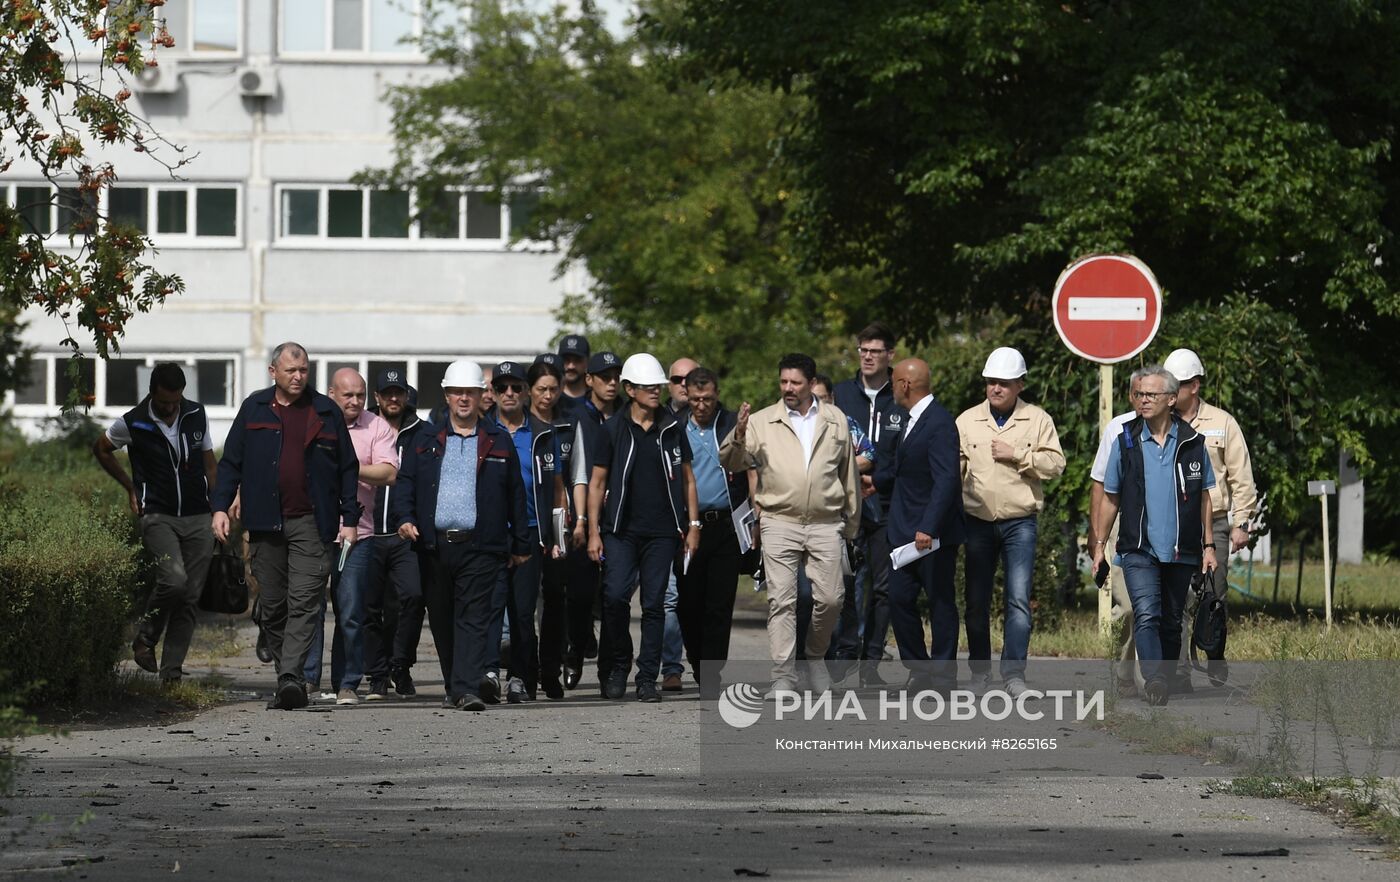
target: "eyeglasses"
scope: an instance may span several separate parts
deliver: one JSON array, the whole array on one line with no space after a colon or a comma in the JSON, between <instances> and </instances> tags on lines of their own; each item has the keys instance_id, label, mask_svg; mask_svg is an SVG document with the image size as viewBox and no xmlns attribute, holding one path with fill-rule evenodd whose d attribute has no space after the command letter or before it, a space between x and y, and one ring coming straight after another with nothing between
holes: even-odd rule
<instances>
[{"instance_id":1,"label":"eyeglasses","mask_svg":"<svg viewBox=\"0 0 1400 882\"><path fill-rule=\"evenodd\" d=\"M1164 391L1159 392L1135 390L1131 392L1131 397L1135 400L1139 400L1154 401L1172 394L1168 392Z\"/></svg>"},{"instance_id":2,"label":"eyeglasses","mask_svg":"<svg viewBox=\"0 0 1400 882\"><path fill-rule=\"evenodd\" d=\"M496 394L504 394L508 392L516 394L522 394L525 390L524 384L518 383L498 383L493 385L493 389Z\"/></svg>"},{"instance_id":3,"label":"eyeglasses","mask_svg":"<svg viewBox=\"0 0 1400 882\"><path fill-rule=\"evenodd\" d=\"M633 389L638 392L644 392L656 394L659 394L661 389L661 384L650 384L648 385L633 385Z\"/></svg>"},{"instance_id":4,"label":"eyeglasses","mask_svg":"<svg viewBox=\"0 0 1400 882\"><path fill-rule=\"evenodd\" d=\"M875 357L890 352L891 350L887 348L858 347L858 352L861 357Z\"/></svg>"}]
</instances>

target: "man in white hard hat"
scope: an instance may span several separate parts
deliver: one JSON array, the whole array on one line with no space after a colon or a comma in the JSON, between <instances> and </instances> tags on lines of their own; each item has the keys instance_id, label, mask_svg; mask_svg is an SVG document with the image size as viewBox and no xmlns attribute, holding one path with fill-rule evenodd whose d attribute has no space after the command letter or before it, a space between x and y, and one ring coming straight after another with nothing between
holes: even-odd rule
<instances>
[{"instance_id":1,"label":"man in white hard hat","mask_svg":"<svg viewBox=\"0 0 1400 882\"><path fill-rule=\"evenodd\" d=\"M731 473L755 468L759 478L753 506L761 521L763 557L768 589L768 637L773 664L773 696L796 689L797 571L804 567L813 587L813 611L805 646L812 691L822 692L831 684L823 660L843 603L842 542L853 540L860 527L860 484L855 452L845 413L816 399L812 389L817 367L811 357L795 352L783 357L778 364L782 400L750 417L751 406L746 402L740 408L734 429L721 445L720 464Z\"/></svg>"},{"instance_id":2,"label":"man in white hard hat","mask_svg":"<svg viewBox=\"0 0 1400 882\"><path fill-rule=\"evenodd\" d=\"M516 567L529 560L530 544L524 487L517 452L511 438L491 420L480 419L479 403L486 382L479 364L461 359L450 364L441 382L448 413L442 428L404 456L391 504L400 535L422 547L435 575L425 603L437 651L444 660L451 659L444 706L471 711L484 711L487 697L494 698L495 686L486 676L492 596L507 563Z\"/></svg>"},{"instance_id":3,"label":"man in white hard hat","mask_svg":"<svg viewBox=\"0 0 1400 882\"><path fill-rule=\"evenodd\" d=\"M974 687L984 690L990 687L990 607L998 557L1005 565L1004 641L999 672L1006 688L1014 697L1025 691L1024 673L1032 626L1030 600L1037 541L1037 518L1044 505L1042 483L1060 476L1066 463L1052 418L1042 409L1021 399L1027 368L1022 354L1012 347L996 348L985 362L986 400L962 412L955 421L960 439L960 469L963 503L966 516L965 617Z\"/></svg>"},{"instance_id":4,"label":"man in white hard hat","mask_svg":"<svg viewBox=\"0 0 1400 882\"><path fill-rule=\"evenodd\" d=\"M643 352L626 359L619 376L630 403L600 428L589 490L589 555L603 566L604 588L602 628L598 660L602 696L612 700L623 698L632 662L633 646L629 628L632 594L640 588L642 609L641 644L636 659L636 699L643 702L660 702L658 685L665 617L664 604L671 566L682 550L689 556L698 548L701 525L691 451L684 427L662 403L661 394L669 381L658 360Z\"/></svg>"}]
</instances>

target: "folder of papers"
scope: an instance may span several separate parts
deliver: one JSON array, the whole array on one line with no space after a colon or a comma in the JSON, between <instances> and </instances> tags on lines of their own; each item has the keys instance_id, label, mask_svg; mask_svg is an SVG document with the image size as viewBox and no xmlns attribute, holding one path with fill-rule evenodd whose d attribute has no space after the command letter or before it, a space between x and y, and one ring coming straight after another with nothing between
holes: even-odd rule
<instances>
[{"instance_id":1,"label":"folder of papers","mask_svg":"<svg viewBox=\"0 0 1400 882\"><path fill-rule=\"evenodd\" d=\"M892 568L897 570L906 565L927 556L940 547L939 539L934 539L930 548L923 550L917 549L915 543L911 542L894 549L891 553Z\"/></svg>"}]
</instances>

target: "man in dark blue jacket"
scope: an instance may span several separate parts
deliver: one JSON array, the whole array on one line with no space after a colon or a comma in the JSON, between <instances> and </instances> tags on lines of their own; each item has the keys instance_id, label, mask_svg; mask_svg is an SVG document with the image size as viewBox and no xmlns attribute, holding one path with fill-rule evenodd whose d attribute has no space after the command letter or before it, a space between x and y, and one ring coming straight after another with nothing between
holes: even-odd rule
<instances>
[{"instance_id":1,"label":"man in dark blue jacket","mask_svg":"<svg viewBox=\"0 0 1400 882\"><path fill-rule=\"evenodd\" d=\"M959 438L953 417L931 396L929 366L920 359L907 359L895 366L892 376L895 402L910 414L893 455L877 461L876 485L889 501L887 526L890 546L895 549L911 543L919 552L933 551L892 571L889 594L891 621L900 656L912 673L911 683L920 688L950 688L955 684L958 637L958 617L954 581L958 546L964 541L964 520L959 462ZM932 635L932 651L925 645L922 619L916 606L920 592L928 597Z\"/></svg>"},{"instance_id":2,"label":"man in dark blue jacket","mask_svg":"<svg viewBox=\"0 0 1400 882\"><path fill-rule=\"evenodd\" d=\"M490 420L481 418L478 408L486 381L478 364L463 360L450 364L441 381L449 418L434 436L422 437L411 453L406 450L391 504L400 535L424 548L435 573L435 587L426 599L430 626L440 658L451 659L450 679L445 685L444 706L473 711L485 710L482 692L488 654L487 644L494 591L506 565L518 566L529 559L530 546L524 489L518 455L509 435Z\"/></svg>"},{"instance_id":3,"label":"man in dark blue jacket","mask_svg":"<svg viewBox=\"0 0 1400 882\"><path fill-rule=\"evenodd\" d=\"M268 372L275 385L251 394L242 404L227 437L211 502L213 533L220 542L227 542L230 525L229 509L240 499L242 524L249 533L249 552L261 592L262 625L266 631L279 678L274 706L288 711L307 705L303 668L319 618L320 600L332 564L330 544L338 539L343 547L356 541L360 507L357 498L359 463L341 409L334 401L307 388L309 361L304 347L287 341L274 349Z\"/></svg>"},{"instance_id":4,"label":"man in dark blue jacket","mask_svg":"<svg viewBox=\"0 0 1400 882\"><path fill-rule=\"evenodd\" d=\"M838 384L833 391L837 406L857 423L874 446L877 462L891 457L908 413L895 399L890 379L890 368L897 343L897 335L883 322L874 322L857 334L860 369L855 377ZM856 607L863 620L860 657L866 662L861 669L861 685L882 685L876 665L884 656L886 635L890 622L888 595L890 576L890 544L887 534L886 494L875 492L863 498L860 532L856 540L863 552L866 563L857 579ZM839 634L834 642L844 645L854 641L853 635ZM862 492L874 489L869 478L862 478Z\"/></svg>"}]
</instances>

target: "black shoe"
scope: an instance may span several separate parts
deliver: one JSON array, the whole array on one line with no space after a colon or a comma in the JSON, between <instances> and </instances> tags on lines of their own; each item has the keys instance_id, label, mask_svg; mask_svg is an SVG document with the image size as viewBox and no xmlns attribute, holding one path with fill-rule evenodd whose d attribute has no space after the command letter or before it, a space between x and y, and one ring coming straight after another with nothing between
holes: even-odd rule
<instances>
[{"instance_id":1,"label":"black shoe","mask_svg":"<svg viewBox=\"0 0 1400 882\"><path fill-rule=\"evenodd\" d=\"M547 697L552 700L560 700L564 698L565 694L564 686L557 676L543 677L541 685Z\"/></svg>"},{"instance_id":2,"label":"black shoe","mask_svg":"<svg viewBox=\"0 0 1400 882\"><path fill-rule=\"evenodd\" d=\"M610 700L621 700L625 696L626 684L626 672L616 672L606 677L601 686L601 693L603 698Z\"/></svg>"},{"instance_id":3,"label":"black shoe","mask_svg":"<svg viewBox=\"0 0 1400 882\"><path fill-rule=\"evenodd\" d=\"M639 702L652 703L661 703L662 697L654 681L644 681L638 683L636 689L636 698Z\"/></svg>"},{"instance_id":4,"label":"black shoe","mask_svg":"<svg viewBox=\"0 0 1400 882\"><path fill-rule=\"evenodd\" d=\"M445 709L454 709L457 707L458 699L450 694L444 696L440 706Z\"/></svg>"},{"instance_id":5,"label":"black shoe","mask_svg":"<svg viewBox=\"0 0 1400 882\"><path fill-rule=\"evenodd\" d=\"M365 699L367 701L379 701L387 699L388 695L388 681L384 678L376 678L371 680Z\"/></svg>"},{"instance_id":6,"label":"black shoe","mask_svg":"<svg viewBox=\"0 0 1400 882\"><path fill-rule=\"evenodd\" d=\"M1168 702L1168 684L1166 678L1154 678L1146 683L1144 687L1144 698L1149 706L1165 706Z\"/></svg>"},{"instance_id":7,"label":"black shoe","mask_svg":"<svg viewBox=\"0 0 1400 882\"><path fill-rule=\"evenodd\" d=\"M572 663L565 667L564 676L564 686L570 690L577 688L581 680L582 673L581 667Z\"/></svg>"},{"instance_id":8,"label":"black shoe","mask_svg":"<svg viewBox=\"0 0 1400 882\"><path fill-rule=\"evenodd\" d=\"M260 625L258 629L258 635L255 648L256 656L261 663L271 663L274 659L273 654L270 648L268 637L266 630Z\"/></svg>"},{"instance_id":9,"label":"black shoe","mask_svg":"<svg viewBox=\"0 0 1400 882\"><path fill-rule=\"evenodd\" d=\"M408 667L392 669L390 675L396 693L402 698L407 699L416 695L416 688Z\"/></svg>"},{"instance_id":10,"label":"black shoe","mask_svg":"<svg viewBox=\"0 0 1400 882\"><path fill-rule=\"evenodd\" d=\"M479 683L479 688L478 697L488 704L499 704L501 691L499 680L496 674L492 673L484 676Z\"/></svg>"},{"instance_id":11,"label":"black shoe","mask_svg":"<svg viewBox=\"0 0 1400 882\"><path fill-rule=\"evenodd\" d=\"M875 687L888 685L879 672L877 662L865 662L861 664L859 677L861 687Z\"/></svg>"},{"instance_id":12,"label":"black shoe","mask_svg":"<svg viewBox=\"0 0 1400 882\"><path fill-rule=\"evenodd\" d=\"M283 710L293 710L305 707L309 704L305 686L301 683L291 679L285 679L279 685L276 697L276 708Z\"/></svg>"},{"instance_id":13,"label":"black shoe","mask_svg":"<svg viewBox=\"0 0 1400 882\"><path fill-rule=\"evenodd\" d=\"M146 642L142 637L138 636L132 643L132 650L135 663L142 669L152 673L157 673L159 669L154 646Z\"/></svg>"},{"instance_id":14,"label":"black shoe","mask_svg":"<svg viewBox=\"0 0 1400 882\"><path fill-rule=\"evenodd\" d=\"M598 655L598 644L597 637L590 631L589 638L584 651L584 657L587 659L595 659Z\"/></svg>"},{"instance_id":15,"label":"black shoe","mask_svg":"<svg viewBox=\"0 0 1400 882\"><path fill-rule=\"evenodd\" d=\"M509 704L520 704L527 699L527 691L523 681L519 678L512 677L508 682L506 699Z\"/></svg>"},{"instance_id":16,"label":"black shoe","mask_svg":"<svg viewBox=\"0 0 1400 882\"><path fill-rule=\"evenodd\" d=\"M480 712L486 710L486 703L481 697L472 694L468 694L458 698L455 705L458 710Z\"/></svg>"}]
</instances>

